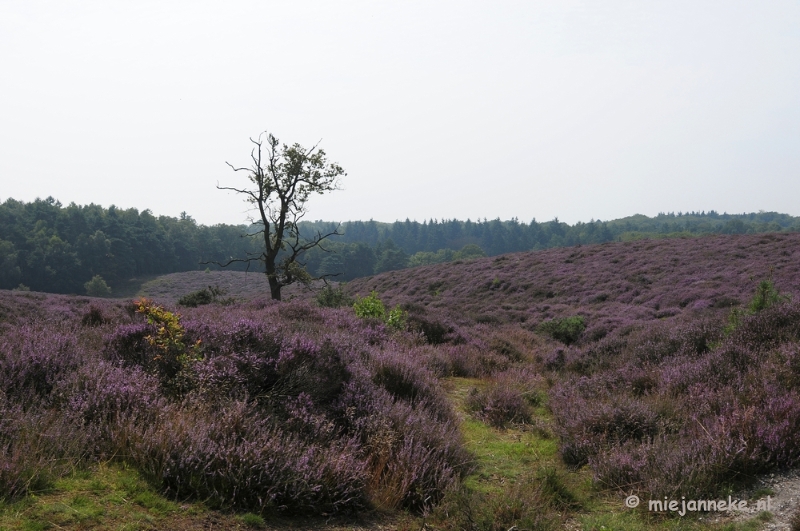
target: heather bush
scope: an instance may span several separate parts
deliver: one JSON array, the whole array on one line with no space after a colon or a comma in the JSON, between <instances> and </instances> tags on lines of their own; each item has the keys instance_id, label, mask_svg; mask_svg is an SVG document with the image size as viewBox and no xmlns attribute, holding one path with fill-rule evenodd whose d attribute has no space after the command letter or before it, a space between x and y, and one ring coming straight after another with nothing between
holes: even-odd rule
<instances>
[{"instance_id":1,"label":"heather bush","mask_svg":"<svg viewBox=\"0 0 800 531\"><path fill-rule=\"evenodd\" d=\"M364 507L364 464L357 445L344 439L323 446L283 431L245 402L235 401L210 407L204 403L191 402L181 407L172 406L166 409L159 421L144 428L141 437L130 446L130 457L145 473L163 482L168 494L181 498L194 497L205 499L214 506L244 508L261 512L273 510L291 513L300 512L335 512L355 510Z\"/></svg>"},{"instance_id":2,"label":"heather bush","mask_svg":"<svg viewBox=\"0 0 800 531\"><path fill-rule=\"evenodd\" d=\"M63 408L70 418L80 419L84 432L91 436L85 450L87 455L99 459L108 459L118 454L125 454L127 449L126 437L135 424L144 425L156 422L160 412L166 405L166 400L162 397L157 379L143 372L138 368L125 368L116 366L104 361L100 361L95 364L82 366L68 378L63 381L55 391L64 398Z\"/></svg>"},{"instance_id":3,"label":"heather bush","mask_svg":"<svg viewBox=\"0 0 800 531\"><path fill-rule=\"evenodd\" d=\"M531 421L532 407L541 404L542 398L539 389L542 385L541 377L526 369L517 369L508 370L494 375L488 385L482 389L474 388L470 391L466 401L467 408L484 421L495 427L502 428L511 423L525 423Z\"/></svg>"},{"instance_id":4,"label":"heather bush","mask_svg":"<svg viewBox=\"0 0 800 531\"><path fill-rule=\"evenodd\" d=\"M439 321L426 318L417 314L413 315L408 316L408 326L410 330L417 331L422 334L425 339L429 344L436 345L442 344L448 342L448 334L453 333L453 328L447 326Z\"/></svg>"},{"instance_id":5,"label":"heather bush","mask_svg":"<svg viewBox=\"0 0 800 531\"><path fill-rule=\"evenodd\" d=\"M41 401L49 402L51 391L56 384L79 365L82 354L72 333L60 327L50 327L43 323L17 327L14 334L6 334L0 342L0 387L8 398L15 401L34 403Z\"/></svg>"},{"instance_id":6,"label":"heather bush","mask_svg":"<svg viewBox=\"0 0 800 531\"><path fill-rule=\"evenodd\" d=\"M503 428L509 423L523 423L530 420L530 409L523 396L517 391L494 384L489 389L483 390L472 388L466 400L466 406L480 418L492 426Z\"/></svg>"},{"instance_id":7,"label":"heather bush","mask_svg":"<svg viewBox=\"0 0 800 531\"><path fill-rule=\"evenodd\" d=\"M550 398L550 405L558 420L556 432L561 441L560 451L565 463L571 466L580 466L588 462L590 457L605 448L629 441L646 441L659 433L660 423L659 414L645 403L625 396L620 397L612 395L604 386L595 389L591 392L575 390L568 385L555 386Z\"/></svg>"},{"instance_id":8,"label":"heather bush","mask_svg":"<svg viewBox=\"0 0 800 531\"><path fill-rule=\"evenodd\" d=\"M498 337L492 339L490 346L490 350L498 354L507 358L513 362L518 362L522 360L523 356L521 351L512 343L506 339Z\"/></svg>"},{"instance_id":9,"label":"heather bush","mask_svg":"<svg viewBox=\"0 0 800 531\"><path fill-rule=\"evenodd\" d=\"M79 424L55 411L34 407L26 407L10 404L0 393L0 499L9 499L44 489L53 480L71 471L83 458L83 448L86 442L86 437Z\"/></svg>"},{"instance_id":10,"label":"heather bush","mask_svg":"<svg viewBox=\"0 0 800 531\"><path fill-rule=\"evenodd\" d=\"M124 324L117 327L109 334L105 338L104 354L109 360L130 365L136 365L150 369L153 358L157 355L156 349L145 339L155 333L154 326L142 323Z\"/></svg>"},{"instance_id":11,"label":"heather bush","mask_svg":"<svg viewBox=\"0 0 800 531\"><path fill-rule=\"evenodd\" d=\"M348 432L357 436L364 448L368 449L368 486L370 497L385 507L403 507L420 510L435 505L447 489L454 485L470 468L471 460L463 447L454 413L436 387L428 387L429 398L418 398L415 404L399 400L387 390L366 385L368 381L361 377L350 380L339 403Z\"/></svg>"},{"instance_id":12,"label":"heather bush","mask_svg":"<svg viewBox=\"0 0 800 531\"><path fill-rule=\"evenodd\" d=\"M406 357L407 353L400 354L396 352L384 351L376 354L371 361L373 377L373 382L398 398L411 401L439 402L438 407L444 412L449 407L442 401L444 397L437 389L438 385L432 374L424 367L414 363Z\"/></svg>"},{"instance_id":13,"label":"heather bush","mask_svg":"<svg viewBox=\"0 0 800 531\"><path fill-rule=\"evenodd\" d=\"M163 480L171 495L207 498L217 505L261 511L266 510L328 512L354 510L369 504L421 510L435 503L468 469L470 460L463 449L455 415L432 374L418 358L423 353L395 344L383 327L341 312L310 307L299 302L265 307L243 319L244 312L212 306L199 307L184 321L171 321L168 315L159 329L156 324L121 325L108 338L105 349L107 357L125 362L118 370L135 371L137 365L154 375L161 395L148 395L147 386L74 402L73 409L88 419L109 419L109 424L119 427L119 436L96 429L112 448L127 444L125 452L138 467ZM190 385L183 394L175 394L153 366L152 357L177 344L200 346L202 358L191 362ZM133 396L143 403L161 400L155 409L165 412L155 421L129 404Z\"/></svg>"},{"instance_id":14,"label":"heather bush","mask_svg":"<svg viewBox=\"0 0 800 531\"><path fill-rule=\"evenodd\" d=\"M92 304L83 316L81 320L81 324L85 326L95 327L106 323L106 319L100 307Z\"/></svg>"}]
</instances>

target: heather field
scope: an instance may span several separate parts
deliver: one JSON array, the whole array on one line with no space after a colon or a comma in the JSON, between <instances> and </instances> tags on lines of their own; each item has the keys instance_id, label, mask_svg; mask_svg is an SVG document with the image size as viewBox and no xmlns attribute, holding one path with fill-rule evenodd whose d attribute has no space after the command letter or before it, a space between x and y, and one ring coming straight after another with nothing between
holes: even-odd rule
<instances>
[{"instance_id":1,"label":"heather field","mask_svg":"<svg viewBox=\"0 0 800 531\"><path fill-rule=\"evenodd\" d=\"M468 530L547 529L759 529L774 516L762 513L749 521L726 513L653 514L644 507L625 509L623 499L634 493L643 500L738 497L754 501L770 491L755 491L760 477L797 468L800 449L800 234L768 234L616 243L514 254L396 271L347 283L340 298L320 298L321 308L307 292L279 304L263 298L259 275L221 272L170 275L150 282L142 290L153 299L107 300L0 290L0 500L0 529L95 528L118 529L205 528L212 519L218 529L301 526L323 527L328 518L363 528ZM194 308L176 306L179 297L211 285L223 287L228 298ZM58 504L90 510L55 510ZM308 514L323 519L302 525Z\"/></svg>"}]
</instances>

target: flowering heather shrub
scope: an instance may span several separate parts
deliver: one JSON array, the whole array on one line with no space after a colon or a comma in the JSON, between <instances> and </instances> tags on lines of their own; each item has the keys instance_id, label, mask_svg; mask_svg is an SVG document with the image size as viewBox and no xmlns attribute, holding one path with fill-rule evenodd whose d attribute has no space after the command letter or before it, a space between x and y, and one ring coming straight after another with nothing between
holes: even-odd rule
<instances>
[{"instance_id":1,"label":"flowering heather shrub","mask_svg":"<svg viewBox=\"0 0 800 531\"><path fill-rule=\"evenodd\" d=\"M796 303L783 303L744 318L730 334L723 336L724 321L703 320L671 328L664 326L628 336L623 353L609 367L598 369L579 379L563 380L551 390L550 405L557 421L556 431L560 438L563 460L573 465L590 464L599 483L608 488L633 489L653 495L711 495L724 485L746 480L774 468L796 466L800 461L800 391L798 386L796 353L800 350L800 309Z\"/></svg>"},{"instance_id":2,"label":"flowering heather shrub","mask_svg":"<svg viewBox=\"0 0 800 531\"><path fill-rule=\"evenodd\" d=\"M446 314L471 334L477 319L491 319L491 324L535 322L581 314L589 325L581 340L592 340L632 325L689 319L702 315L719 315L729 312L732 303L751 300L753 286L750 278L766 278L773 267L772 280L783 292L800 292L800 265L794 257L800 245L800 234L786 233L765 241L757 235L729 236L637 242L612 243L505 255L504 259L483 258L459 265L451 263L420 267L350 281L344 289L350 294L377 291L385 304L415 305ZM513 288L486 290L496 277L502 286L513 284ZM421 286L437 286L435 291L417 290Z\"/></svg>"},{"instance_id":3,"label":"flowering heather shrub","mask_svg":"<svg viewBox=\"0 0 800 531\"><path fill-rule=\"evenodd\" d=\"M469 470L471 459L464 449L454 414L450 408L443 408L444 403L438 401L422 401L416 406L396 399L386 390L368 386L364 378L355 378L347 385L339 403L344 415L348 432L353 433L368 450L368 484L371 499L386 507L400 506L418 510L435 504L456 481ZM369 413L378 410L379 415Z\"/></svg>"},{"instance_id":4,"label":"flowering heather shrub","mask_svg":"<svg viewBox=\"0 0 800 531\"><path fill-rule=\"evenodd\" d=\"M374 356L371 361L373 378L375 384L385 389L394 397L413 402L437 403L437 409L443 412L449 411L449 407L444 400L444 396L438 391L438 383L430 372L407 357L407 352L399 353L395 351L381 351Z\"/></svg>"},{"instance_id":5,"label":"flowering heather shrub","mask_svg":"<svg viewBox=\"0 0 800 531\"><path fill-rule=\"evenodd\" d=\"M100 307L92 304L87 311L83 316L81 320L81 324L85 326L90 326L95 327L104 324L106 320Z\"/></svg>"},{"instance_id":6,"label":"flowering heather shrub","mask_svg":"<svg viewBox=\"0 0 800 531\"><path fill-rule=\"evenodd\" d=\"M516 362L522 361L523 356L521 351L512 343L506 339L498 337L495 337L490 344L490 350L509 359L509 361Z\"/></svg>"},{"instance_id":7,"label":"flowering heather shrub","mask_svg":"<svg viewBox=\"0 0 800 531\"><path fill-rule=\"evenodd\" d=\"M495 427L502 428L509 423L524 423L529 421L531 417L531 407L539 404L541 400L538 387L542 385L542 378L528 369L514 368L495 375L487 387L480 390L473 388L467 398L466 406L479 417Z\"/></svg>"},{"instance_id":8,"label":"flowering heather shrub","mask_svg":"<svg viewBox=\"0 0 800 531\"><path fill-rule=\"evenodd\" d=\"M136 365L149 369L157 353L155 348L145 339L155 333L154 326L143 323L137 323L117 326L112 333L105 337L104 355L112 361Z\"/></svg>"},{"instance_id":9,"label":"flowering heather shrub","mask_svg":"<svg viewBox=\"0 0 800 531\"><path fill-rule=\"evenodd\" d=\"M166 405L166 400L162 397L157 379L150 375L144 373L138 368L126 368L115 366L103 360L80 367L56 389L56 393L65 397L64 411L71 418L79 419L86 433L91 435L88 453L96 458L105 459L126 451L126 443L125 438L133 423L144 425L155 422L160 412Z\"/></svg>"},{"instance_id":10,"label":"flowering heather shrub","mask_svg":"<svg viewBox=\"0 0 800 531\"><path fill-rule=\"evenodd\" d=\"M739 326L729 334L730 339L735 342L751 348L761 349L772 348L783 342L800 340L800 302L790 302L770 307L754 315L742 318Z\"/></svg>"},{"instance_id":11,"label":"flowering heather shrub","mask_svg":"<svg viewBox=\"0 0 800 531\"><path fill-rule=\"evenodd\" d=\"M354 510L365 506L364 485L364 465L358 446L346 439L330 442L323 446L283 431L245 402L236 401L212 407L202 403L191 402L180 407L168 407L159 422L144 428L140 438L131 445L131 457L146 474L163 481L168 493L178 497L198 497L220 507L238 507L261 511L267 510L329 512Z\"/></svg>"},{"instance_id":12,"label":"flowering heather shrub","mask_svg":"<svg viewBox=\"0 0 800 531\"><path fill-rule=\"evenodd\" d=\"M594 396L590 401L579 395L570 395L562 391L551 396L552 407L559 420L556 431L562 442L561 451L565 463L572 466L580 466L586 463L590 457L604 447L611 446L629 441L645 441L659 433L659 415L644 403L626 397L618 398L606 395L605 400L598 400L599 396Z\"/></svg>"},{"instance_id":13,"label":"flowering heather shrub","mask_svg":"<svg viewBox=\"0 0 800 531\"><path fill-rule=\"evenodd\" d=\"M82 458L86 437L77 423L55 411L11 404L0 393L0 499L12 498L46 487L49 481L69 472Z\"/></svg>"},{"instance_id":14,"label":"flowering heather shrub","mask_svg":"<svg viewBox=\"0 0 800 531\"><path fill-rule=\"evenodd\" d=\"M20 402L47 400L53 388L59 380L77 367L82 356L73 333L64 327L49 326L43 322L30 325L23 325L16 328L13 333L5 335L0 342L0 387L8 398Z\"/></svg>"},{"instance_id":15,"label":"flowering heather shrub","mask_svg":"<svg viewBox=\"0 0 800 531\"><path fill-rule=\"evenodd\" d=\"M0 305L36 315L33 324L4 323L0 331L0 383L3 389L0 422L0 497L19 495L44 477L55 477L82 460L120 458L150 475L172 495L205 499L218 506L260 511L347 512L374 504L420 510L433 504L468 471L470 459L464 450L456 418L433 373L426 368L432 346L416 344L411 335L388 334L385 326L356 318L350 310L321 309L304 303L211 305L189 310L179 322L169 310L145 323L142 313L126 314L123 306L110 301L97 303L107 320L95 327L79 324L90 304L73 304L70 298L38 298L29 307L0 292ZM187 370L179 371L186 384L178 394L157 357L195 349L198 355Z\"/></svg>"},{"instance_id":16,"label":"flowering heather shrub","mask_svg":"<svg viewBox=\"0 0 800 531\"><path fill-rule=\"evenodd\" d=\"M448 335L452 333L453 329L438 321L419 315L412 314L408 318L408 327L413 331L419 331L424 337L429 344L436 345L442 344L448 341Z\"/></svg>"},{"instance_id":17,"label":"flowering heather shrub","mask_svg":"<svg viewBox=\"0 0 800 531\"><path fill-rule=\"evenodd\" d=\"M706 320L701 320L670 327L662 325L650 327L637 337L636 345L633 350L632 356L641 364L656 363L663 362L674 356L680 355L694 357L701 355L709 351L711 345L719 341L722 336L721 330L719 325Z\"/></svg>"}]
</instances>

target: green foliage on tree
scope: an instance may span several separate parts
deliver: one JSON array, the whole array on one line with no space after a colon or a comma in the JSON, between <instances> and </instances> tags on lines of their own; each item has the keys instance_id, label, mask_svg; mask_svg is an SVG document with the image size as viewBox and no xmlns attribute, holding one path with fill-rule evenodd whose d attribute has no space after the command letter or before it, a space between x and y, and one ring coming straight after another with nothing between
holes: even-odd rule
<instances>
[{"instance_id":1,"label":"green foliage on tree","mask_svg":"<svg viewBox=\"0 0 800 531\"><path fill-rule=\"evenodd\" d=\"M233 263L262 262L270 286L271 298L280 301L282 288L295 282L308 283L312 278L305 269L301 259L308 250L321 246L324 239L340 233L336 230L323 234L318 232L307 238L301 238L298 223L306 213L306 203L312 194L323 194L337 189L339 176L347 175L338 164L328 162L324 151L315 146L307 149L297 144L280 146L279 140L271 134L267 134L265 139L250 140L255 147L251 151L252 166L248 167L238 167L228 164L235 172L245 172L252 186L244 188L217 186L223 190L229 190L243 195L259 214L253 224L259 229L251 235L258 238L260 250L257 255L231 259L218 265L225 267Z\"/></svg>"},{"instance_id":2,"label":"green foliage on tree","mask_svg":"<svg viewBox=\"0 0 800 531\"><path fill-rule=\"evenodd\" d=\"M403 269L408 266L408 254L403 250L397 247L393 241L390 239L381 243L376 250L377 259L374 273L378 273Z\"/></svg>"},{"instance_id":3,"label":"green foliage on tree","mask_svg":"<svg viewBox=\"0 0 800 531\"><path fill-rule=\"evenodd\" d=\"M467 244L454 254L453 260L467 260L479 258L487 256L481 247L475 244Z\"/></svg>"},{"instance_id":4,"label":"green foliage on tree","mask_svg":"<svg viewBox=\"0 0 800 531\"><path fill-rule=\"evenodd\" d=\"M94 297L109 297L111 294L111 289L105 281L100 275L94 275L91 280L85 283L84 285L87 295Z\"/></svg>"},{"instance_id":5,"label":"green foliage on tree","mask_svg":"<svg viewBox=\"0 0 800 531\"><path fill-rule=\"evenodd\" d=\"M12 242L0 239L0 289L10 289L19 283L22 273L18 263L18 253Z\"/></svg>"}]
</instances>

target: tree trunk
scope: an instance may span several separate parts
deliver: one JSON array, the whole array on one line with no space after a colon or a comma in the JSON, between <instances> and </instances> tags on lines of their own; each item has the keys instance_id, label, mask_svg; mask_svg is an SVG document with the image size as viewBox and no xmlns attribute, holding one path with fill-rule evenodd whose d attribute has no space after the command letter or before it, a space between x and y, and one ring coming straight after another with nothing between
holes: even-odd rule
<instances>
[{"instance_id":1,"label":"tree trunk","mask_svg":"<svg viewBox=\"0 0 800 531\"><path fill-rule=\"evenodd\" d=\"M272 276L268 277L272 299L279 301L281 300L281 286L277 279Z\"/></svg>"}]
</instances>

